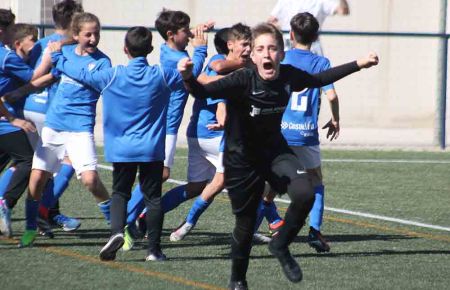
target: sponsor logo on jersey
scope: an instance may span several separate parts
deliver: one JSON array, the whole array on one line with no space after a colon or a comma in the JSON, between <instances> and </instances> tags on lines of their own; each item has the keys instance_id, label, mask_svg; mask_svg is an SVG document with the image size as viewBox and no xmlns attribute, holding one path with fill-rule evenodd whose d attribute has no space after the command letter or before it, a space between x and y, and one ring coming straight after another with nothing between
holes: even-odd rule
<instances>
[{"instance_id":1,"label":"sponsor logo on jersey","mask_svg":"<svg viewBox=\"0 0 450 290\"><path fill-rule=\"evenodd\" d=\"M283 121L281 124L281 129L284 130L288 129L291 130L315 130L317 129L317 125L312 122L300 123L295 123Z\"/></svg>"},{"instance_id":2,"label":"sponsor logo on jersey","mask_svg":"<svg viewBox=\"0 0 450 290\"><path fill-rule=\"evenodd\" d=\"M83 87L83 85L77 81L71 78L66 75L62 75L60 83L65 83L74 85L79 87Z\"/></svg>"},{"instance_id":3,"label":"sponsor logo on jersey","mask_svg":"<svg viewBox=\"0 0 450 290\"><path fill-rule=\"evenodd\" d=\"M279 107L261 108L256 107L252 105L251 104L251 108L252 108L249 114L253 117L258 115L262 115L279 114L284 112L286 107L286 106Z\"/></svg>"},{"instance_id":4,"label":"sponsor logo on jersey","mask_svg":"<svg viewBox=\"0 0 450 290\"><path fill-rule=\"evenodd\" d=\"M88 66L88 70L91 71L95 68L96 64L94 63L89 63Z\"/></svg>"}]
</instances>

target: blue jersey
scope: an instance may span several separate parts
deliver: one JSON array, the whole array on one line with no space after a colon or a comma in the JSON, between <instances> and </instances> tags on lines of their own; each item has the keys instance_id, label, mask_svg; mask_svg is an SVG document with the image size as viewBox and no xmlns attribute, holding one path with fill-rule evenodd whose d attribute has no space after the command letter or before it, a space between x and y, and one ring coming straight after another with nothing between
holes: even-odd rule
<instances>
[{"instance_id":1,"label":"blue jersey","mask_svg":"<svg viewBox=\"0 0 450 290\"><path fill-rule=\"evenodd\" d=\"M318 117L320 106L320 97L321 89L317 88L307 88L299 92L292 92L287 106L282 119L281 128L282 133L290 146L313 146L319 144L318 123ZM328 59L314 54L308 50L294 49L287 51L283 63L288 64L312 74L321 72L330 68L330 63ZM333 84L321 88L325 91L333 88Z\"/></svg>"},{"instance_id":2,"label":"blue jersey","mask_svg":"<svg viewBox=\"0 0 450 290\"><path fill-rule=\"evenodd\" d=\"M181 76L175 69L162 69L158 66L149 66L145 57L138 57L130 60L128 66L120 66L98 71L90 71L85 68L76 67L73 63L65 58L59 53L57 68L73 78L101 92L103 97L103 111L105 159L109 162L142 162L163 161L165 157L165 144L167 108L171 91L179 89L184 86Z\"/></svg>"},{"instance_id":3,"label":"blue jersey","mask_svg":"<svg viewBox=\"0 0 450 290\"><path fill-rule=\"evenodd\" d=\"M15 52L7 48L0 42L0 97L6 93L16 89L25 83L31 81L34 72L32 68L25 63ZM24 100L23 100L10 104L4 102L5 106L12 115L18 117L23 117L23 110ZM4 118L0 118L0 135L5 134L21 130L21 129L12 125Z\"/></svg>"},{"instance_id":4,"label":"blue jersey","mask_svg":"<svg viewBox=\"0 0 450 290\"><path fill-rule=\"evenodd\" d=\"M99 91L85 85L75 80L63 73L55 95L50 104L46 115L45 126L56 130L74 132L93 132L95 123L96 108L96 104L99 98ZM111 67L111 63L108 57L98 49L92 54L84 56L79 55L74 52L77 45L71 45L69 46L63 46L62 53L73 65L77 70L85 69L92 72ZM52 61L54 59L52 54Z\"/></svg>"},{"instance_id":5,"label":"blue jersey","mask_svg":"<svg viewBox=\"0 0 450 290\"><path fill-rule=\"evenodd\" d=\"M187 99L189 94L184 87L171 93L167 114L167 134L172 135L176 135L181 123ZM166 43L161 45L160 61L161 65L166 68L176 69L178 61L183 58L189 57L187 51L180 51L172 49ZM194 49L192 60L194 64L193 74L196 78L201 73L204 61L207 55L207 46L199 46Z\"/></svg>"},{"instance_id":6,"label":"blue jersey","mask_svg":"<svg viewBox=\"0 0 450 290\"><path fill-rule=\"evenodd\" d=\"M187 130L187 137L203 139L208 139L217 137L223 135L223 130L220 131L208 130L207 125L212 124L216 124L217 122L216 116L217 104L221 102L226 102L222 99L199 99L195 98L193 106L192 114ZM224 60L226 56L219 54L212 57L209 62L204 71L208 76L215 76L218 74L210 67L210 63L217 60Z\"/></svg>"},{"instance_id":7,"label":"blue jersey","mask_svg":"<svg viewBox=\"0 0 450 290\"><path fill-rule=\"evenodd\" d=\"M31 94L27 97L24 106L24 110L29 111L45 114L48 108L48 105L52 98L55 94L58 86L58 82L56 82L51 85L43 89L42 91ZM50 41L55 42L67 38L63 35L54 33L50 35L37 41L32 50L30 54L30 58L29 62L32 67L36 68L41 62L42 56L45 49Z\"/></svg>"}]
</instances>

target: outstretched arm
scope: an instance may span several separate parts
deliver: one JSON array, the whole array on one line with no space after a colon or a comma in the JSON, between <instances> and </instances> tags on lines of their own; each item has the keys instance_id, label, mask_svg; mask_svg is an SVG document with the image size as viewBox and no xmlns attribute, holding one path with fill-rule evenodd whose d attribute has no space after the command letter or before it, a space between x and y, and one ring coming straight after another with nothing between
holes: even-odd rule
<instances>
[{"instance_id":1,"label":"outstretched arm","mask_svg":"<svg viewBox=\"0 0 450 290\"><path fill-rule=\"evenodd\" d=\"M379 60L377 55L371 51L367 57L359 59L359 60L335 67L317 74L311 75L301 70L294 69L288 77L290 79L290 83L292 87L295 91L304 89L306 87L321 87L325 85L330 84L351 74L358 71L363 68L369 68L378 64Z\"/></svg>"}]
</instances>

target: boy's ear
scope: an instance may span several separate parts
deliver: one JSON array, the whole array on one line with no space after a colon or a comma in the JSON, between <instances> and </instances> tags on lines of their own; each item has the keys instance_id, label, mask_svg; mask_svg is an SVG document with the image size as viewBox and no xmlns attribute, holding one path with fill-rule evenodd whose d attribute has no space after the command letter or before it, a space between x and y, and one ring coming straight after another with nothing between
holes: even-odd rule
<instances>
[{"instance_id":1,"label":"boy's ear","mask_svg":"<svg viewBox=\"0 0 450 290\"><path fill-rule=\"evenodd\" d=\"M169 31L166 32L167 39L171 39L173 37L174 33L173 32L169 30Z\"/></svg>"},{"instance_id":2,"label":"boy's ear","mask_svg":"<svg viewBox=\"0 0 450 290\"><path fill-rule=\"evenodd\" d=\"M129 55L129 51L127 47L125 46L124 45L123 50L126 55Z\"/></svg>"},{"instance_id":3,"label":"boy's ear","mask_svg":"<svg viewBox=\"0 0 450 290\"><path fill-rule=\"evenodd\" d=\"M13 45L15 50L19 48L20 48L21 44L21 41L17 40L15 41L14 41Z\"/></svg>"},{"instance_id":4,"label":"boy's ear","mask_svg":"<svg viewBox=\"0 0 450 290\"><path fill-rule=\"evenodd\" d=\"M227 41L227 47L229 51L232 51L233 49L233 42L231 41Z\"/></svg>"},{"instance_id":5,"label":"boy's ear","mask_svg":"<svg viewBox=\"0 0 450 290\"><path fill-rule=\"evenodd\" d=\"M289 36L290 34L290 40L293 41L295 40L294 33L291 29Z\"/></svg>"}]
</instances>

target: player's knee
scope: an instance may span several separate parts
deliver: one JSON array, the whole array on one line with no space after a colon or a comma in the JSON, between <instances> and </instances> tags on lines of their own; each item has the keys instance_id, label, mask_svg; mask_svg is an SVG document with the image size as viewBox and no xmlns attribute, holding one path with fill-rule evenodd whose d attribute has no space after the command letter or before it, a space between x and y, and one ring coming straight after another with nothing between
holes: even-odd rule
<instances>
[{"instance_id":1,"label":"player's knee","mask_svg":"<svg viewBox=\"0 0 450 290\"><path fill-rule=\"evenodd\" d=\"M99 179L98 176L95 171L92 172L90 171L86 172L83 172L82 175L81 180L83 185L90 191L95 191L98 186Z\"/></svg>"}]
</instances>

